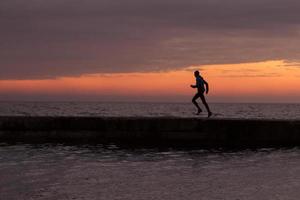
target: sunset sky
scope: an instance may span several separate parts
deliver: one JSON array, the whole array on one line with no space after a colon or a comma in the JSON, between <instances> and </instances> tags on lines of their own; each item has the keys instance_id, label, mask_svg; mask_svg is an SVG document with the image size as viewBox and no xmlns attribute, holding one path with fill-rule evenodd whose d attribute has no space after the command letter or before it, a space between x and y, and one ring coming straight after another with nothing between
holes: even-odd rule
<instances>
[{"instance_id":1,"label":"sunset sky","mask_svg":"<svg viewBox=\"0 0 300 200\"><path fill-rule=\"evenodd\" d=\"M189 87L194 82L193 71L198 69L210 85L209 102L300 102L300 1L293 0L122 0L4 0L0 2L0 100L52 100L125 101L157 101L180 102L189 101L196 91Z\"/></svg>"}]
</instances>

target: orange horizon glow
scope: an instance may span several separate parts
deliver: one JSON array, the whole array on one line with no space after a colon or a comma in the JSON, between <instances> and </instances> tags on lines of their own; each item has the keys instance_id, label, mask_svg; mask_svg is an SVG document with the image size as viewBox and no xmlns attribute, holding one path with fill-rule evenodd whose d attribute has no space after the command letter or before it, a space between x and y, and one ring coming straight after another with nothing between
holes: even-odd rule
<instances>
[{"instance_id":1,"label":"orange horizon glow","mask_svg":"<svg viewBox=\"0 0 300 200\"><path fill-rule=\"evenodd\" d=\"M85 95L94 94L92 95L129 96L154 96L161 97L181 95L182 96L191 96L196 92L189 86L195 82L193 75L194 70L200 70L201 75L209 82L210 88L209 96L216 98L221 97L247 97L252 96L266 98L274 96L276 97L285 96L290 98L299 97L300 91L300 69L296 63L287 63L281 59L276 61L271 61L251 63L196 66L192 66L179 70L169 71L163 72L129 73L96 74L84 75L77 77L63 77L55 79L39 80L0 80L0 93L27 94L37 94L62 95L66 94Z\"/></svg>"}]
</instances>

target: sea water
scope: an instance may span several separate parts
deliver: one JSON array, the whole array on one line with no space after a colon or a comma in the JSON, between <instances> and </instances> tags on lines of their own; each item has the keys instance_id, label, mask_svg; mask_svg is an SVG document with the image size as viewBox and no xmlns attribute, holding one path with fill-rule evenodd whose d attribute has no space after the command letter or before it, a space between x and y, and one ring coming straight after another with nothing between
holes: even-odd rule
<instances>
[{"instance_id":1,"label":"sea water","mask_svg":"<svg viewBox=\"0 0 300 200\"><path fill-rule=\"evenodd\" d=\"M183 199L196 200L229 199L227 200L246 199L252 200L269 199L298 200L300 196L300 149L296 148L284 149L265 149L232 151L219 149L202 150L204 149L141 148L120 147L113 144L107 145L88 145L74 146L54 144L41 144L37 145L29 144L0 144L0 199L7 200L33 199L48 200L66 199L107 200L115 199L144 200L152 199L159 200L179 200Z\"/></svg>"},{"instance_id":2,"label":"sea water","mask_svg":"<svg viewBox=\"0 0 300 200\"><path fill-rule=\"evenodd\" d=\"M160 116L185 117L194 117L197 110L192 103L114 103L92 102L0 102L0 116L92 116L107 117L111 116L115 117L124 116L149 116L153 117ZM210 106L213 113L213 117L218 118L248 118L271 119L300 119L300 104L273 104L237 103L229 104L231 103L211 103ZM204 106L200 104L202 108L203 112L199 117L205 117L207 114Z\"/></svg>"}]
</instances>

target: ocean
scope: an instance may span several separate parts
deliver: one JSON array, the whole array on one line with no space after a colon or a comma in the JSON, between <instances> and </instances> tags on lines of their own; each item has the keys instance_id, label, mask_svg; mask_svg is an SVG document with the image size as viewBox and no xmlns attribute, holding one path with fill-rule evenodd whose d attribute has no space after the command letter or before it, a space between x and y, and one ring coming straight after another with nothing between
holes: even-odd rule
<instances>
[{"instance_id":1,"label":"ocean","mask_svg":"<svg viewBox=\"0 0 300 200\"><path fill-rule=\"evenodd\" d=\"M78 145L50 144L0 144L0 199L7 200L33 199L42 200L74 199L99 200L112 200L116 199L133 200L180 200L184 199L193 200L237 200L263 200L267 199L298 200L300 196L300 148L280 149L233 150L211 149L207 150L203 149L146 148L134 148L118 146L113 144L105 145Z\"/></svg>"},{"instance_id":2,"label":"ocean","mask_svg":"<svg viewBox=\"0 0 300 200\"><path fill-rule=\"evenodd\" d=\"M127 200L146 200L151 199L160 200L179 200L183 199L196 200L257 200L271 199L298 200L300 196L300 147L278 148L236 149L207 149L199 147L151 147L131 146L111 143L107 144L66 144L50 143L42 144L8 143L0 142L0 199L7 200L29 199L46 200L68 199L105 200L122 199ZM191 103L112 103L90 102L0 102L0 116L161 116L192 117L196 111ZM300 119L300 104L232 104L212 103L211 108L215 118ZM198 117L206 117L206 111Z\"/></svg>"},{"instance_id":3,"label":"ocean","mask_svg":"<svg viewBox=\"0 0 300 200\"><path fill-rule=\"evenodd\" d=\"M195 117L196 109L192 103L123 103L86 102L0 102L0 116L99 116L104 117L135 116L149 116L153 117L158 116L187 117ZM211 103L210 106L213 113L213 117L218 118L243 118L250 119L248 118L259 119L300 119L300 104L284 104L236 103ZM199 117L206 117L207 115L206 111L203 105L199 104L202 108L203 112Z\"/></svg>"}]
</instances>

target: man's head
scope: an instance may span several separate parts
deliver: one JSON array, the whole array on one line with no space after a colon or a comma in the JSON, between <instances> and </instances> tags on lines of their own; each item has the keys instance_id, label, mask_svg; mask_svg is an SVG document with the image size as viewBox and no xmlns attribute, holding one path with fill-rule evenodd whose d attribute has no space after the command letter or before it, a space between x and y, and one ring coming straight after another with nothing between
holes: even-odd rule
<instances>
[{"instance_id":1,"label":"man's head","mask_svg":"<svg viewBox=\"0 0 300 200\"><path fill-rule=\"evenodd\" d=\"M194 74L195 77L198 77L200 75L199 71L195 71Z\"/></svg>"}]
</instances>

